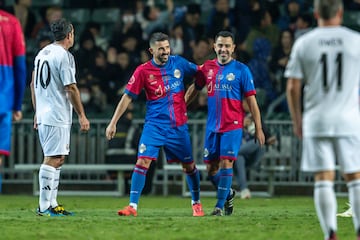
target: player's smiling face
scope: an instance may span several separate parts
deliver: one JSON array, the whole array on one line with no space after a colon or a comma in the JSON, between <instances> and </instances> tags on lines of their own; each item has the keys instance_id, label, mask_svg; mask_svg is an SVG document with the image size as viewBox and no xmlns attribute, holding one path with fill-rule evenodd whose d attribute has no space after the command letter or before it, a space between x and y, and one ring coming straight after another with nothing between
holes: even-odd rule
<instances>
[{"instance_id":1,"label":"player's smiling face","mask_svg":"<svg viewBox=\"0 0 360 240\"><path fill-rule=\"evenodd\" d=\"M234 52L235 46L231 37L225 37L219 36L214 44L214 49L217 55L217 59L219 63L224 64L225 64L231 61L233 52Z\"/></svg>"},{"instance_id":2,"label":"player's smiling face","mask_svg":"<svg viewBox=\"0 0 360 240\"><path fill-rule=\"evenodd\" d=\"M170 53L170 45L168 40L164 40L166 41L157 41L151 46L149 50L150 52L153 56L153 58L156 64L161 65L163 65L168 61Z\"/></svg>"}]
</instances>

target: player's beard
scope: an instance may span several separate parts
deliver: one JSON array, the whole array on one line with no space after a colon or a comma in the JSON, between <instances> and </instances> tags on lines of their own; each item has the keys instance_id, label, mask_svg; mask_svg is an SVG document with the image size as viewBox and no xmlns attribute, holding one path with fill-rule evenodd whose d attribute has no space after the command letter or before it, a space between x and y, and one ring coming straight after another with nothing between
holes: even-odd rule
<instances>
[{"instance_id":1,"label":"player's beard","mask_svg":"<svg viewBox=\"0 0 360 240\"><path fill-rule=\"evenodd\" d=\"M218 53L218 57L217 57L219 62L222 63L227 63L229 61L230 57L230 53L227 51L223 51L219 50Z\"/></svg>"},{"instance_id":2,"label":"player's beard","mask_svg":"<svg viewBox=\"0 0 360 240\"><path fill-rule=\"evenodd\" d=\"M168 61L169 55L170 54L164 54L160 55L157 57L158 61L162 63L163 64L164 64Z\"/></svg>"}]
</instances>

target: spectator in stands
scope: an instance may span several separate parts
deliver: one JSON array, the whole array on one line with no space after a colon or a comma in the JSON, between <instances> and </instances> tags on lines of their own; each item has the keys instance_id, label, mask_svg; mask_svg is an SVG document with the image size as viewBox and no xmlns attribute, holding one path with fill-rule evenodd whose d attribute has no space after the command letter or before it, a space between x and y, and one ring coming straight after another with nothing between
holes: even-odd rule
<instances>
[{"instance_id":1,"label":"spectator in stands","mask_svg":"<svg viewBox=\"0 0 360 240\"><path fill-rule=\"evenodd\" d=\"M185 15L183 19L180 23L182 26L184 34L183 33L184 51L184 57L189 58L191 57L195 48L196 43L200 38L204 37L205 28L204 27L200 20L201 16L201 9L200 5L196 4L189 4L187 6Z\"/></svg>"},{"instance_id":2,"label":"spectator in stands","mask_svg":"<svg viewBox=\"0 0 360 240\"><path fill-rule=\"evenodd\" d=\"M177 55L183 55L184 51L184 47L183 34L184 34L183 30L182 25L178 24L176 24L171 28L170 35L170 46L172 50L172 54Z\"/></svg>"},{"instance_id":3,"label":"spectator in stands","mask_svg":"<svg viewBox=\"0 0 360 240\"><path fill-rule=\"evenodd\" d=\"M0 100L1 104L0 111L0 167L3 160L3 155L7 156L10 154L11 138L11 127L12 121L18 121L22 119L22 114L21 109L23 96L25 91L26 81L25 41L19 20L15 16L4 11L0 10L0 71Z\"/></svg>"},{"instance_id":4,"label":"spectator in stands","mask_svg":"<svg viewBox=\"0 0 360 240\"><path fill-rule=\"evenodd\" d=\"M74 56L77 61L77 68L80 74L85 73L83 72L88 72L95 67L95 62L96 54L99 49L95 44L95 40L93 35L89 30L85 30L85 31L81 33L80 40L79 49L74 52Z\"/></svg>"},{"instance_id":5,"label":"spectator in stands","mask_svg":"<svg viewBox=\"0 0 360 240\"><path fill-rule=\"evenodd\" d=\"M284 71L289 59L292 46L294 42L294 36L293 32L289 29L285 30L283 30L280 34L279 43L277 47L273 49L271 57L270 65L270 70L272 74L273 78L274 85L277 92L282 93L284 93L286 89L286 79L284 76Z\"/></svg>"},{"instance_id":6,"label":"spectator in stands","mask_svg":"<svg viewBox=\"0 0 360 240\"><path fill-rule=\"evenodd\" d=\"M102 36L101 35L101 25L98 23L94 22L90 21L92 22L88 22L85 27L85 31L89 31L93 36L95 41L95 45L105 51L107 50L109 44L107 39Z\"/></svg>"},{"instance_id":7,"label":"spectator in stands","mask_svg":"<svg viewBox=\"0 0 360 240\"><path fill-rule=\"evenodd\" d=\"M205 216L200 201L200 176L193 159L187 124L186 109L184 98L184 92L183 77L187 75L193 75L197 72L198 66L177 55L171 56L169 38L166 34L160 33L154 33L149 40L150 46L149 50L153 56L152 60L138 66L129 81L124 94L119 102L112 118L106 129L106 136L108 140L114 138L116 131L116 126L118 121L124 113L133 99L137 97L143 89L146 91L147 101L147 110L145 123L139 143L138 152L138 158L132 175L130 197L130 205L117 212L122 216L137 216L137 210L139 199L145 183L146 175L152 161L156 160L158 156L160 147L164 149L167 161L173 161L182 163L192 198L193 217Z\"/></svg>"},{"instance_id":8,"label":"spectator in stands","mask_svg":"<svg viewBox=\"0 0 360 240\"><path fill-rule=\"evenodd\" d=\"M251 27L255 25L258 14L263 7L261 1L259 0L245 1L241 0L237 0L235 3L235 10L234 8L235 16L235 20L237 32L237 35L239 39L239 42L244 42L251 29Z\"/></svg>"},{"instance_id":9,"label":"spectator in stands","mask_svg":"<svg viewBox=\"0 0 360 240\"><path fill-rule=\"evenodd\" d=\"M166 9L164 10L160 10L159 6L153 5L146 5L143 10L143 14L144 20L141 24L143 31L143 40L147 40L152 33L159 31L165 32L169 32L169 28L172 24L173 20L172 18L172 14L174 7L174 5L173 0L165 0L166 5Z\"/></svg>"},{"instance_id":10,"label":"spectator in stands","mask_svg":"<svg viewBox=\"0 0 360 240\"><path fill-rule=\"evenodd\" d=\"M253 76L254 85L255 85L257 89L261 89L265 91L266 95L266 100L260 105L260 109L264 111L270 102L276 99L277 93L274 87L269 67L269 62L271 54L271 44L267 39L263 38L259 38L254 41L253 58L249 61L248 66ZM265 106L261 105L265 103Z\"/></svg>"},{"instance_id":11,"label":"spectator in stands","mask_svg":"<svg viewBox=\"0 0 360 240\"><path fill-rule=\"evenodd\" d=\"M34 12L32 11L31 6L32 1L30 0L15 0L15 4L12 6L5 9L5 10L14 15L19 19L20 23L26 39L32 37L32 32L36 24L36 16Z\"/></svg>"},{"instance_id":12,"label":"spectator in stands","mask_svg":"<svg viewBox=\"0 0 360 240\"><path fill-rule=\"evenodd\" d=\"M303 13L299 15L296 21L296 25L295 30L294 37L295 41L297 38L311 30L312 30L313 20L313 18L311 14L307 13Z\"/></svg>"},{"instance_id":13,"label":"spectator in stands","mask_svg":"<svg viewBox=\"0 0 360 240\"><path fill-rule=\"evenodd\" d=\"M225 215L231 215L233 212L233 203L235 196L235 191L231 188L233 175L233 164L237 157L239 148L241 144L242 126L244 114L241 102L247 101L251 112L254 117L256 124L256 138L261 145L264 144L265 138L262 130L260 113L255 96L256 92L250 71L244 64L240 63L233 59L233 55L235 48L235 36L230 32L226 31L222 31L216 34L214 48L217 56L215 59L206 61L199 69L194 83L188 89L185 96L185 100L188 105L197 94L197 90L200 90L206 86L208 97L208 115L205 138L204 151L204 161L206 164L210 180L217 189L217 202L211 215L216 216L222 216L224 211Z\"/></svg>"},{"instance_id":14,"label":"spectator in stands","mask_svg":"<svg viewBox=\"0 0 360 240\"><path fill-rule=\"evenodd\" d=\"M209 39L214 39L215 35L220 31L223 30L234 31L235 29L235 18L233 10L230 7L229 0L216 0L215 3L214 7L210 12L207 23L206 30L207 30L206 35Z\"/></svg>"},{"instance_id":15,"label":"spectator in stands","mask_svg":"<svg viewBox=\"0 0 360 240\"><path fill-rule=\"evenodd\" d=\"M198 65L202 65L204 62L212 57L210 56L212 52L211 49L210 44L207 38L202 38L198 40L197 40L194 46L194 50L190 60Z\"/></svg>"},{"instance_id":16,"label":"spectator in stands","mask_svg":"<svg viewBox=\"0 0 360 240\"><path fill-rule=\"evenodd\" d=\"M39 23L37 23L32 34L32 36L38 40L44 35L48 36L52 36L52 40L54 41L54 36L53 36L50 28L50 24L53 22L62 18L63 14L62 8L58 6L49 6L51 7L44 8L43 12L42 19Z\"/></svg>"},{"instance_id":17,"label":"spectator in stands","mask_svg":"<svg viewBox=\"0 0 360 240\"><path fill-rule=\"evenodd\" d=\"M259 169L261 160L265 152L265 148L260 145L255 139L255 123L250 113L244 118L243 133L243 140L239 151L237 159L234 163L235 174L235 178L240 192L240 197L243 199L247 199L251 198L251 193L248 187L247 180L246 170L251 168L254 169ZM276 140L276 137L271 135L264 122L262 120L262 125L265 138L265 145L269 146L275 144ZM249 109L245 101L243 104L244 111L249 113Z\"/></svg>"},{"instance_id":18,"label":"spectator in stands","mask_svg":"<svg viewBox=\"0 0 360 240\"><path fill-rule=\"evenodd\" d=\"M246 51L251 55L249 56L253 57L254 43L255 39L260 38L265 38L269 40L271 44L271 48L275 48L277 45L280 33L279 29L276 25L272 23L272 19L270 13L266 10L262 9L261 11L257 12L257 16L254 25L252 26L250 31L245 41L246 49Z\"/></svg>"},{"instance_id":19,"label":"spectator in stands","mask_svg":"<svg viewBox=\"0 0 360 240\"><path fill-rule=\"evenodd\" d=\"M297 18L299 17L302 12L302 0L287 0L284 2L285 14L280 17L278 22L277 23L278 26L280 30L291 29L289 30L295 31Z\"/></svg>"},{"instance_id":20,"label":"spectator in stands","mask_svg":"<svg viewBox=\"0 0 360 240\"><path fill-rule=\"evenodd\" d=\"M121 42L124 41L125 36L129 36L130 35L135 37L136 39L141 40L142 38L142 29L140 23L136 20L136 16L134 10L132 9L125 9L123 13L122 12L122 17L121 21L117 24L115 25L110 42L110 47L114 47L119 50L119 45L121 45Z\"/></svg>"}]
</instances>

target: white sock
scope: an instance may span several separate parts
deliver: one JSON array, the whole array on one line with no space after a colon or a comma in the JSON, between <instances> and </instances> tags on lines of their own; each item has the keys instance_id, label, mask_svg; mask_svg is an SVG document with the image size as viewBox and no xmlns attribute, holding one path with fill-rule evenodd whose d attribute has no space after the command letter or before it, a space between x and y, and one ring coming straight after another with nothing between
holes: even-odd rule
<instances>
[{"instance_id":1,"label":"white sock","mask_svg":"<svg viewBox=\"0 0 360 240\"><path fill-rule=\"evenodd\" d=\"M54 177L56 170L54 167L48 165L42 164L39 171L39 191L40 189L39 198L39 203L40 211L42 212L49 208L50 206L51 190L53 186L54 178Z\"/></svg>"},{"instance_id":2,"label":"white sock","mask_svg":"<svg viewBox=\"0 0 360 240\"><path fill-rule=\"evenodd\" d=\"M135 203L130 203L129 206L133 207L136 211L137 209L137 204Z\"/></svg>"},{"instance_id":3,"label":"white sock","mask_svg":"<svg viewBox=\"0 0 360 240\"><path fill-rule=\"evenodd\" d=\"M353 214L353 222L356 233L357 233L360 227L360 179L359 179L348 182L347 184L349 195L349 200L352 208Z\"/></svg>"},{"instance_id":4,"label":"white sock","mask_svg":"<svg viewBox=\"0 0 360 240\"><path fill-rule=\"evenodd\" d=\"M326 239L330 238L329 237L330 230L337 231L337 221L336 217L337 207L337 202L334 189L333 188L333 181L315 181L314 197L314 201L317 214L320 224Z\"/></svg>"},{"instance_id":5,"label":"white sock","mask_svg":"<svg viewBox=\"0 0 360 240\"><path fill-rule=\"evenodd\" d=\"M54 181L51 193L51 198L50 203L51 201L51 207L55 208L54 207L58 206L57 199L58 188L59 184L60 176L61 166L60 168L56 168L56 170L54 176Z\"/></svg>"}]
</instances>

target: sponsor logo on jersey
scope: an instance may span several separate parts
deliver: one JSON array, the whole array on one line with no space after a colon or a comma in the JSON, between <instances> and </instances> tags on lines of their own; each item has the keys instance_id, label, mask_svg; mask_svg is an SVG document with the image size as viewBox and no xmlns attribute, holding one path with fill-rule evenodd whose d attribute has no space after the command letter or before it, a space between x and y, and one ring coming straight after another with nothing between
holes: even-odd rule
<instances>
[{"instance_id":1,"label":"sponsor logo on jersey","mask_svg":"<svg viewBox=\"0 0 360 240\"><path fill-rule=\"evenodd\" d=\"M181 73L179 69L175 69L174 73L174 77L179 79L181 77Z\"/></svg>"},{"instance_id":2,"label":"sponsor logo on jersey","mask_svg":"<svg viewBox=\"0 0 360 240\"><path fill-rule=\"evenodd\" d=\"M213 69L210 69L208 72L207 77L208 79L212 79L214 75L214 73Z\"/></svg>"},{"instance_id":3,"label":"sponsor logo on jersey","mask_svg":"<svg viewBox=\"0 0 360 240\"><path fill-rule=\"evenodd\" d=\"M233 81L235 79L235 75L233 73L229 73L228 75L227 73L226 79L229 81Z\"/></svg>"},{"instance_id":4,"label":"sponsor logo on jersey","mask_svg":"<svg viewBox=\"0 0 360 240\"><path fill-rule=\"evenodd\" d=\"M140 153L144 153L146 150L146 145L142 143L141 143L139 147L139 151Z\"/></svg>"},{"instance_id":5,"label":"sponsor logo on jersey","mask_svg":"<svg viewBox=\"0 0 360 240\"><path fill-rule=\"evenodd\" d=\"M176 81L172 83L165 86L165 91L168 92L177 88L180 86L181 86L181 81Z\"/></svg>"},{"instance_id":6,"label":"sponsor logo on jersey","mask_svg":"<svg viewBox=\"0 0 360 240\"><path fill-rule=\"evenodd\" d=\"M155 88L155 94L157 97L161 97L163 94L163 90L160 84L156 90Z\"/></svg>"}]
</instances>

